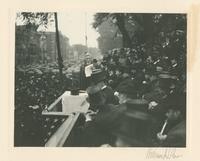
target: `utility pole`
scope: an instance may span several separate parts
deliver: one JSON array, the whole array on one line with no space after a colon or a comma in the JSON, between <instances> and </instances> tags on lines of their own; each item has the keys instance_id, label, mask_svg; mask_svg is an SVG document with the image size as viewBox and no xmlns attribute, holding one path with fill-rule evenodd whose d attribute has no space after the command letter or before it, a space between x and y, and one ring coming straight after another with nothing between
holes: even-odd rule
<instances>
[{"instance_id":1,"label":"utility pole","mask_svg":"<svg viewBox=\"0 0 200 161\"><path fill-rule=\"evenodd\" d=\"M57 14L55 11L54 15L55 19L55 23L56 35L56 42L57 46L58 58L58 63L60 76L60 80L62 83L63 79L63 71L62 73L63 65L63 61L60 48L60 43L59 34L58 25Z\"/></svg>"},{"instance_id":2,"label":"utility pole","mask_svg":"<svg viewBox=\"0 0 200 161\"><path fill-rule=\"evenodd\" d=\"M85 11L85 45L88 51L87 37L88 39L87 34L87 13Z\"/></svg>"}]
</instances>

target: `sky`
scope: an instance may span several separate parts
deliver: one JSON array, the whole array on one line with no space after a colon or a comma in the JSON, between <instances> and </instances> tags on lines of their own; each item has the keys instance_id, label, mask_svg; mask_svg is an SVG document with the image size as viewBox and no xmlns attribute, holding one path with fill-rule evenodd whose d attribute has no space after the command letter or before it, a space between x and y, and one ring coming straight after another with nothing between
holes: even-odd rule
<instances>
[{"instance_id":1,"label":"sky","mask_svg":"<svg viewBox=\"0 0 200 161\"><path fill-rule=\"evenodd\" d=\"M87 41L88 47L98 47L97 39L99 35L97 31L93 28L92 27L93 17L95 13L93 12L85 13L87 12L59 12L57 13L58 21L58 27L62 34L68 37L70 45L76 44L80 44L85 45L85 33L87 33ZM56 24L52 23L48 25L48 29L44 29L47 31L51 31L55 32L55 25ZM16 20L17 25L23 25L23 22L21 18L17 17ZM38 31L41 31L45 28L41 27L40 26Z\"/></svg>"},{"instance_id":2,"label":"sky","mask_svg":"<svg viewBox=\"0 0 200 161\"><path fill-rule=\"evenodd\" d=\"M97 40L98 36L99 36L98 32L94 29L92 28L93 16L96 13L74 12L75 13L69 12L71 13L61 12L63 13L58 13L58 25L60 31L70 39L70 45L77 44L81 44L85 45L85 33L87 33L87 41L88 47L98 47Z\"/></svg>"}]
</instances>

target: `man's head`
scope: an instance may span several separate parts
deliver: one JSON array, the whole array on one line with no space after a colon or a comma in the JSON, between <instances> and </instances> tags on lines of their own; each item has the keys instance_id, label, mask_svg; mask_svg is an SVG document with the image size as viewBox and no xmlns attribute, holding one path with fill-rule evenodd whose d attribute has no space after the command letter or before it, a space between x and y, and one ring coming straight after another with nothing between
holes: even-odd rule
<instances>
[{"instance_id":1,"label":"man's head","mask_svg":"<svg viewBox=\"0 0 200 161\"><path fill-rule=\"evenodd\" d=\"M100 69L94 69L92 72L91 77L94 84L96 84L100 82L103 82L104 81L106 77L105 72Z\"/></svg>"},{"instance_id":2,"label":"man's head","mask_svg":"<svg viewBox=\"0 0 200 161\"><path fill-rule=\"evenodd\" d=\"M153 69L155 68L148 68L147 70L146 68L145 74L145 78L146 80L151 82L157 79L157 75L155 70Z\"/></svg>"},{"instance_id":3,"label":"man's head","mask_svg":"<svg viewBox=\"0 0 200 161\"><path fill-rule=\"evenodd\" d=\"M117 68L115 72L116 76L118 77L122 74L122 70L119 68Z\"/></svg>"},{"instance_id":4,"label":"man's head","mask_svg":"<svg viewBox=\"0 0 200 161\"><path fill-rule=\"evenodd\" d=\"M97 59L93 59L92 62L92 63L95 69L98 65L98 63Z\"/></svg>"},{"instance_id":5,"label":"man's head","mask_svg":"<svg viewBox=\"0 0 200 161\"><path fill-rule=\"evenodd\" d=\"M115 146L118 147L131 147L131 144L127 141L125 141L127 140L121 137L117 137L115 142Z\"/></svg>"},{"instance_id":6,"label":"man's head","mask_svg":"<svg viewBox=\"0 0 200 161\"><path fill-rule=\"evenodd\" d=\"M85 52L85 59L86 63L91 63L91 58L92 60L91 54L87 52Z\"/></svg>"},{"instance_id":7,"label":"man's head","mask_svg":"<svg viewBox=\"0 0 200 161\"><path fill-rule=\"evenodd\" d=\"M120 104L124 103L128 100L130 99L134 99L137 98L137 87L136 82L130 79L129 79L127 80L126 80L119 84L119 86L117 88L119 101Z\"/></svg>"},{"instance_id":8,"label":"man's head","mask_svg":"<svg viewBox=\"0 0 200 161\"><path fill-rule=\"evenodd\" d=\"M159 85L161 89L162 89L167 93L168 93L173 89L176 87L177 81L177 77L169 74L170 73L163 73L158 75L159 81Z\"/></svg>"},{"instance_id":9,"label":"man's head","mask_svg":"<svg viewBox=\"0 0 200 161\"><path fill-rule=\"evenodd\" d=\"M175 121L179 119L181 115L181 111L180 110L170 109L165 113L167 114L165 114L169 121Z\"/></svg>"},{"instance_id":10,"label":"man's head","mask_svg":"<svg viewBox=\"0 0 200 161\"><path fill-rule=\"evenodd\" d=\"M143 147L150 146L151 144L152 125L153 121L153 117L148 113L147 108L141 108L135 105L131 105L133 106L128 107L122 116L119 121L120 122L119 124L113 132L114 136L116 136L115 145L115 146L120 147Z\"/></svg>"},{"instance_id":11,"label":"man's head","mask_svg":"<svg viewBox=\"0 0 200 161\"><path fill-rule=\"evenodd\" d=\"M95 109L97 109L101 106L105 104L106 100L106 99L100 87L95 85L93 86L91 86L87 88L88 98L89 99L87 99L90 104L91 107Z\"/></svg>"},{"instance_id":12,"label":"man's head","mask_svg":"<svg viewBox=\"0 0 200 161\"><path fill-rule=\"evenodd\" d=\"M175 94L168 98L166 102L167 102L165 108L166 112L165 114L169 121L174 121L182 119L185 119L186 115L186 95L184 94L178 93L176 94Z\"/></svg>"},{"instance_id":13,"label":"man's head","mask_svg":"<svg viewBox=\"0 0 200 161\"><path fill-rule=\"evenodd\" d=\"M122 93L119 93L118 96L119 100L119 104L125 103L129 98L126 94Z\"/></svg>"}]
</instances>

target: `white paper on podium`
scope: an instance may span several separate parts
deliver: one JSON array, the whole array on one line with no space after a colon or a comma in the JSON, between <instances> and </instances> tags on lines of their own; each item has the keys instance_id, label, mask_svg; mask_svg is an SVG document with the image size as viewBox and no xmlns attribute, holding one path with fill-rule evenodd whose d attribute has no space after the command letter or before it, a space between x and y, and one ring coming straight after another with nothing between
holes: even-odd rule
<instances>
[{"instance_id":1,"label":"white paper on podium","mask_svg":"<svg viewBox=\"0 0 200 161\"><path fill-rule=\"evenodd\" d=\"M90 77L92 73L93 68L93 64L91 64L85 67L85 73L86 77Z\"/></svg>"},{"instance_id":2,"label":"white paper on podium","mask_svg":"<svg viewBox=\"0 0 200 161\"><path fill-rule=\"evenodd\" d=\"M78 95L72 95L71 96L70 91L66 91L63 95L62 97L62 101L63 111L65 114L69 114L78 112L81 113L86 113L89 107L89 103L86 101L87 95L88 97L87 93L81 93Z\"/></svg>"}]
</instances>

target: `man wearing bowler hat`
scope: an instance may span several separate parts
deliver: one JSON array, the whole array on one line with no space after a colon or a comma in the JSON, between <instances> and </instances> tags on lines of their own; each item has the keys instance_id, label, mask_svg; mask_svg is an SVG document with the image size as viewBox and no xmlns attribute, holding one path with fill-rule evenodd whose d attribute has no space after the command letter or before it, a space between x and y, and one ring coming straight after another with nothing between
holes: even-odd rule
<instances>
[{"instance_id":1,"label":"man wearing bowler hat","mask_svg":"<svg viewBox=\"0 0 200 161\"><path fill-rule=\"evenodd\" d=\"M99 87L100 89L105 96L106 100L105 104L116 104L114 105L118 104L118 99L115 95L114 97L114 92L112 88L110 87L105 83L106 75L104 71L100 69L95 69L92 71L91 78L92 83L95 87L96 85L98 89Z\"/></svg>"}]
</instances>

